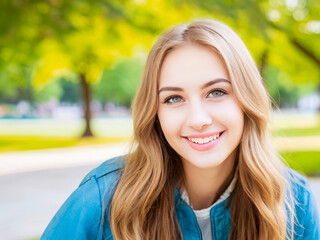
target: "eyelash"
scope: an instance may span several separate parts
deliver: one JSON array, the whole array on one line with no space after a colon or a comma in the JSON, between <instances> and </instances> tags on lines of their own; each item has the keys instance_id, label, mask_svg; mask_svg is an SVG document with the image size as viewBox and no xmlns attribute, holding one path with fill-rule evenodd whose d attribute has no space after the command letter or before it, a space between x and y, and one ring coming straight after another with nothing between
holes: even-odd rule
<instances>
[{"instance_id":1,"label":"eyelash","mask_svg":"<svg viewBox=\"0 0 320 240\"><path fill-rule=\"evenodd\" d=\"M175 98L179 98L179 102L178 100L179 103L182 99L182 97L178 95L174 95L167 97L164 101L164 103L171 104L178 103L176 102L170 102L171 100ZM208 97L211 93L218 92L221 94L218 96L213 97L211 98L220 97L224 95L228 93L227 92L221 89L214 89L208 93L207 96Z\"/></svg>"},{"instance_id":2,"label":"eyelash","mask_svg":"<svg viewBox=\"0 0 320 240\"><path fill-rule=\"evenodd\" d=\"M220 95L215 97L220 97L228 93L224 90L222 89L212 89L214 90L210 91L208 95L207 95L208 97L211 93L218 92L222 95Z\"/></svg>"},{"instance_id":3,"label":"eyelash","mask_svg":"<svg viewBox=\"0 0 320 240\"><path fill-rule=\"evenodd\" d=\"M175 102L169 102L173 99L176 98L180 98L181 100L180 99L179 103L182 99L183 98L177 95L175 95L167 97L164 101L164 103L171 104L177 103Z\"/></svg>"}]
</instances>

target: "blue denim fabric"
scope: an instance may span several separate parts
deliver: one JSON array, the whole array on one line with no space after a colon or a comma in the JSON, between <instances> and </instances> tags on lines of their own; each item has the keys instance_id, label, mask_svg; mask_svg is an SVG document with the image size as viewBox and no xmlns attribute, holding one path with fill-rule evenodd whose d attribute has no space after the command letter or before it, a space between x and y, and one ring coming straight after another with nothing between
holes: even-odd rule
<instances>
[{"instance_id":1,"label":"blue denim fabric","mask_svg":"<svg viewBox=\"0 0 320 240\"><path fill-rule=\"evenodd\" d=\"M80 185L69 197L56 214L47 227L40 240L81 240L90 239L100 240L104 239L109 240L113 239L108 218L109 214L108 211L112 196L120 177L120 171L123 167L124 162L118 157L105 162L101 165L89 173L83 180ZM295 224L295 240L320 240L320 221L315 199L305 178L291 169L289 177L296 203L295 207L297 219L299 222ZM193 211L189 205L181 199L179 191L175 190L175 197L176 216L185 240L197 240L202 239L201 235L201 231ZM229 235L231 220L228 208L228 198L212 208L210 213L214 240L227 240Z\"/></svg>"}]
</instances>

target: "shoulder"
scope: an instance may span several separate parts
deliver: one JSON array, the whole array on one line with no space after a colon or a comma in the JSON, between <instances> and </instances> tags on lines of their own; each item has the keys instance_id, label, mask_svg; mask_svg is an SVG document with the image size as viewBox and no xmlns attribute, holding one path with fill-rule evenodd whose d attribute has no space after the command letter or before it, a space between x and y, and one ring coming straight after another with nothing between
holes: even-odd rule
<instances>
[{"instance_id":1,"label":"shoulder","mask_svg":"<svg viewBox=\"0 0 320 240\"><path fill-rule=\"evenodd\" d=\"M58 211L47 227L40 240L47 239L51 240L56 239L97 239L101 234L102 230L101 226L104 212L105 212L106 205L110 200L121 174L120 172L124 165L124 161L125 157L117 157L106 161L99 166L88 173L84 178L77 189L71 194ZM110 229L106 232L111 235Z\"/></svg>"},{"instance_id":2,"label":"shoulder","mask_svg":"<svg viewBox=\"0 0 320 240\"><path fill-rule=\"evenodd\" d=\"M108 160L104 162L99 166L88 173L81 182L80 186L84 184L89 181L93 177L98 180L103 179L111 178L110 180L114 177L120 174L121 168L122 170L125 164L125 160L126 156L119 156Z\"/></svg>"},{"instance_id":3,"label":"shoulder","mask_svg":"<svg viewBox=\"0 0 320 240\"><path fill-rule=\"evenodd\" d=\"M296 239L320 239L320 220L317 203L316 199L313 193L309 182L307 178L299 173L291 169L288 169L287 174L288 181L290 185L291 189L291 194L294 205L295 217L296 217L295 226L295 234L297 235Z\"/></svg>"},{"instance_id":4,"label":"shoulder","mask_svg":"<svg viewBox=\"0 0 320 240\"><path fill-rule=\"evenodd\" d=\"M108 160L104 162L99 166L89 172L80 183L79 188L88 184L93 181L97 185L99 192L101 205L102 209L107 208L110 203L111 199L120 179L122 173L123 167L124 169L126 159L126 155L124 156L119 156Z\"/></svg>"},{"instance_id":5,"label":"shoulder","mask_svg":"<svg viewBox=\"0 0 320 240\"><path fill-rule=\"evenodd\" d=\"M295 191L295 193L307 193L311 191L310 185L308 179L304 176L296 171L292 169L288 168L287 171L287 179L293 191Z\"/></svg>"},{"instance_id":6,"label":"shoulder","mask_svg":"<svg viewBox=\"0 0 320 240\"><path fill-rule=\"evenodd\" d=\"M301 174L292 169L288 169L286 175L287 173L287 180L288 180L292 196L293 196L296 207L298 206L303 207L309 207L307 206L311 193L312 195L312 192L310 184L307 178Z\"/></svg>"}]
</instances>

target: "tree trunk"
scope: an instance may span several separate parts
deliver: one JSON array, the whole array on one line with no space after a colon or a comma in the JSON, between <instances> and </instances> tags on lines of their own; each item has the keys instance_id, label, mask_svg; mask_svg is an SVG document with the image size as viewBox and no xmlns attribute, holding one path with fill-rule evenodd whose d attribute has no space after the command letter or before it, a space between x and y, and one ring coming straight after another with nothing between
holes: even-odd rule
<instances>
[{"instance_id":1,"label":"tree trunk","mask_svg":"<svg viewBox=\"0 0 320 240\"><path fill-rule=\"evenodd\" d=\"M318 107L318 116L319 126L320 124L320 104ZM320 82L319 80L318 84L317 93L319 97L320 95Z\"/></svg>"},{"instance_id":2,"label":"tree trunk","mask_svg":"<svg viewBox=\"0 0 320 240\"><path fill-rule=\"evenodd\" d=\"M267 65L267 60L269 52L269 51L266 47L263 52L260 59L260 73L262 77L264 77L265 69L265 68Z\"/></svg>"},{"instance_id":3,"label":"tree trunk","mask_svg":"<svg viewBox=\"0 0 320 240\"><path fill-rule=\"evenodd\" d=\"M93 136L91 129L91 110L90 106L91 98L91 92L90 85L87 83L86 78L84 74L80 74L80 78L82 90L83 103L83 107L85 122L85 129L82 135L82 137L88 137Z\"/></svg>"}]
</instances>

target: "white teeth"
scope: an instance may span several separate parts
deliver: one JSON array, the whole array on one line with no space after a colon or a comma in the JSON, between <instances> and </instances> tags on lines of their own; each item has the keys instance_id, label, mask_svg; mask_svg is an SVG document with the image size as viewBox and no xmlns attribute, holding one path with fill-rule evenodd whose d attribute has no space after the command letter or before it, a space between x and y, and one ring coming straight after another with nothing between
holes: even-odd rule
<instances>
[{"instance_id":1,"label":"white teeth","mask_svg":"<svg viewBox=\"0 0 320 240\"><path fill-rule=\"evenodd\" d=\"M188 140L198 144L204 144L210 142L219 138L219 134L217 134L215 135L203 138L188 138Z\"/></svg>"}]
</instances>

